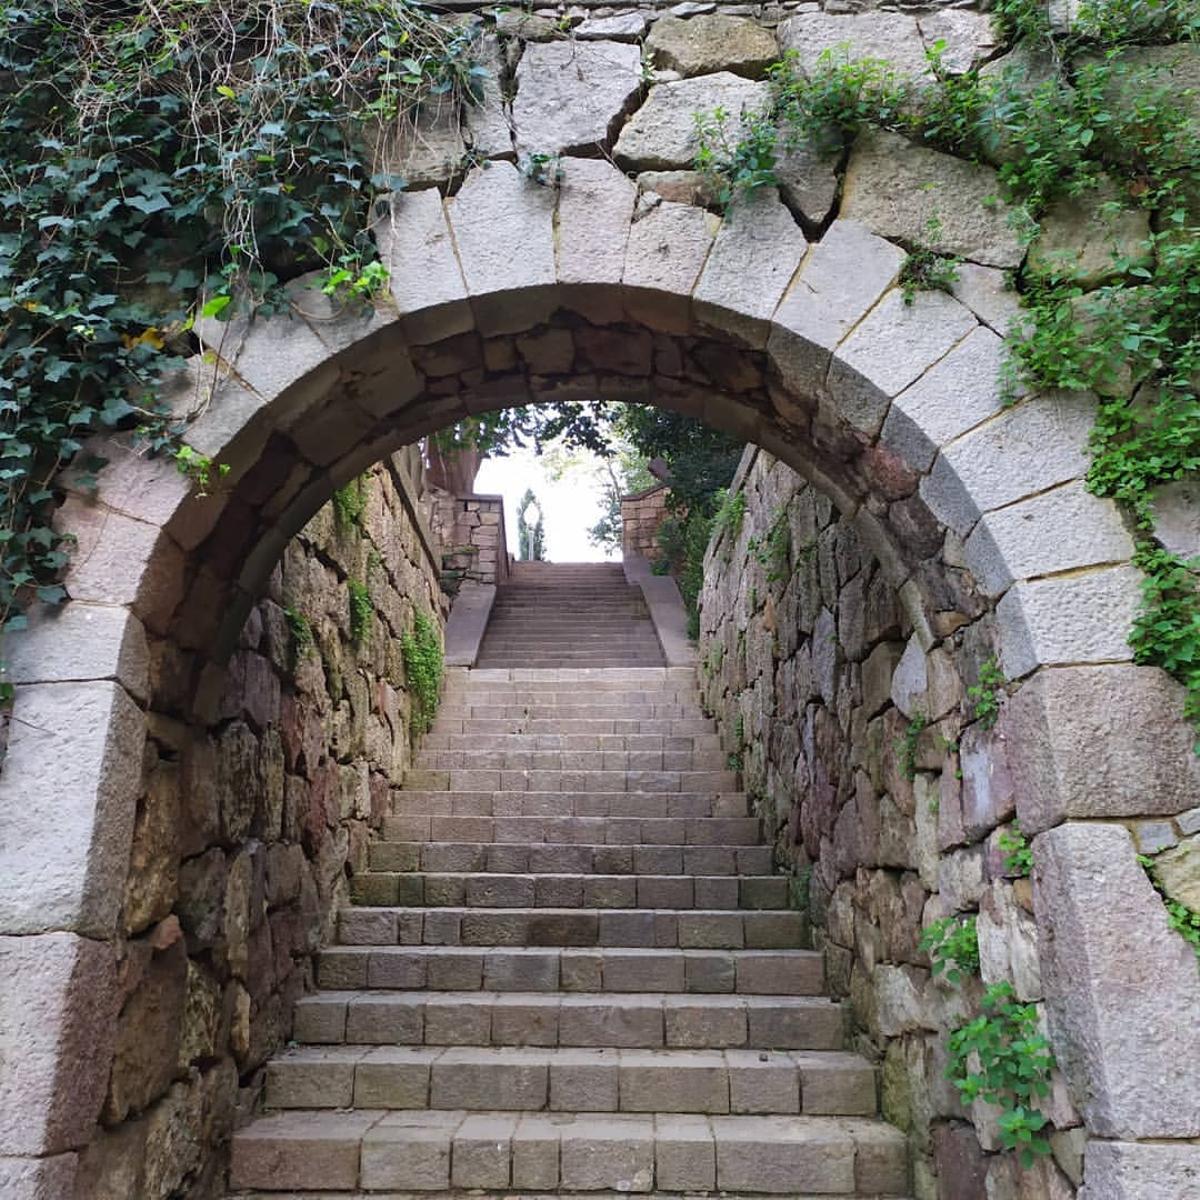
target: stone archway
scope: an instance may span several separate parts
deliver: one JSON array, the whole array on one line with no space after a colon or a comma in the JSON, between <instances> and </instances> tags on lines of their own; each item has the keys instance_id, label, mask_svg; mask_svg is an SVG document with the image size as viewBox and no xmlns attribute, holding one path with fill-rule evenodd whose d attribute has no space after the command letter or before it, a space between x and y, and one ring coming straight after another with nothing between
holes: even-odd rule
<instances>
[{"instance_id":1,"label":"stone archway","mask_svg":"<svg viewBox=\"0 0 1200 1200\"><path fill-rule=\"evenodd\" d=\"M1139 868L1124 820L1176 814L1192 806L1200 775L1174 684L1157 670L1133 666L1125 637L1136 596L1129 541L1113 508L1080 486L1092 403L1080 396L1029 397L1006 409L994 381L1001 351L988 276L958 298L926 292L907 305L896 283L904 251L860 224L840 219L811 247L775 194L763 193L722 222L703 209L670 201L639 207L634 184L603 159L565 159L557 189L527 181L507 162L476 170L450 200L431 190L401 195L376 233L391 271L394 302L368 313L340 312L300 287L293 320L200 328L224 375L210 397L203 362L177 384L171 402L193 417L186 439L196 451L230 467L227 492L198 504L174 468L111 443L97 498L69 495L59 520L78 540L65 611L15 640L10 656L18 696L0 785L7 1018L18 1054L4 1061L2 1148L31 1195L62 1195L103 1100L118 984L112 947L128 857L152 678L149 646L172 645L197 715L217 702L225 660L284 546L336 488L394 449L469 413L557 397L635 400L688 412L773 452L828 496L880 562L925 650L937 644L958 588L979 596L1004 673L1021 685L1002 716L1019 818L1034 839L1041 952L1054 1045L1103 1163L1189 1153L1185 1148L1123 1147L1128 1140L1196 1137L1200 1123L1192 1065L1200 1048L1200 980Z\"/></svg>"}]
</instances>

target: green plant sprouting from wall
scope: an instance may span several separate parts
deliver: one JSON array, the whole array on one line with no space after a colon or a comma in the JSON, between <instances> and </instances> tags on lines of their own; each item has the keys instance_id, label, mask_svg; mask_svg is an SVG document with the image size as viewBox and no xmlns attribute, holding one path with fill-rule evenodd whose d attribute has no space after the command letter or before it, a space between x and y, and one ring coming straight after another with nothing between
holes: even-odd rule
<instances>
[{"instance_id":1,"label":"green plant sprouting from wall","mask_svg":"<svg viewBox=\"0 0 1200 1200\"><path fill-rule=\"evenodd\" d=\"M1042 51L1051 68L1042 79L1020 66L955 74L942 63L947 48L939 42L928 53L931 81L903 79L884 59L851 59L848 46L827 50L813 70L802 70L793 55L771 68L772 102L766 111L741 115L735 137L728 112L700 115L697 165L711 175L723 203L776 183L779 154L799 141L836 152L868 126L893 131L946 152L997 164L998 190L1013 207L1010 217L1030 242L1038 235L1040 218L1055 200L1078 199L1108 214L1125 206L1153 213L1147 244L1113 263L1109 283L1088 292L1069 263L1028 272L1023 282L1023 312L1008 338L1007 382L1013 395L1063 389L1100 394L1087 482L1090 491L1124 504L1138 532L1137 564L1146 575L1141 608L1130 638L1137 662L1162 667L1185 686L1187 718L1200 730L1200 565L1164 550L1153 540L1155 488L1200 472L1200 239L1195 199L1200 192L1200 151L1188 105L1168 65L1142 66L1123 52L1132 43L1190 42L1200 35L1200 5L1193 0L1095 0L1081 4L1068 33L1051 29L1047 6L1037 0L999 0L992 13L1005 38ZM915 247L901 274L906 300L924 287L951 287L953 264L940 253L938 231L931 231L927 246Z\"/></svg>"},{"instance_id":2,"label":"green plant sprouting from wall","mask_svg":"<svg viewBox=\"0 0 1200 1200\"><path fill-rule=\"evenodd\" d=\"M988 658L980 666L977 684L967 687L967 696L972 701L974 718L985 731L993 728L998 718L1005 677L995 658Z\"/></svg>"},{"instance_id":3,"label":"green plant sprouting from wall","mask_svg":"<svg viewBox=\"0 0 1200 1200\"><path fill-rule=\"evenodd\" d=\"M311 623L306 616L294 607L290 605L283 610L289 633L290 651L293 665L314 651L315 639Z\"/></svg>"},{"instance_id":4,"label":"green plant sprouting from wall","mask_svg":"<svg viewBox=\"0 0 1200 1200\"><path fill-rule=\"evenodd\" d=\"M374 616L374 608L367 583L352 578L347 581L349 604L350 630L352 644L360 648L365 647L369 642Z\"/></svg>"},{"instance_id":5,"label":"green plant sprouting from wall","mask_svg":"<svg viewBox=\"0 0 1200 1200\"><path fill-rule=\"evenodd\" d=\"M920 736L929 723L924 713L916 712L909 721L903 738L897 740L896 747L902 776L911 782L916 778L918 744Z\"/></svg>"},{"instance_id":6,"label":"green plant sprouting from wall","mask_svg":"<svg viewBox=\"0 0 1200 1200\"><path fill-rule=\"evenodd\" d=\"M433 620L423 611L415 610L413 616L413 629L402 634L401 647L407 683L413 703L412 730L414 737L425 733L431 728L438 708L444 668L444 653L438 629Z\"/></svg>"},{"instance_id":7,"label":"green plant sprouting from wall","mask_svg":"<svg viewBox=\"0 0 1200 1200\"><path fill-rule=\"evenodd\" d=\"M74 0L13 0L0 16L0 209L5 213L0 238L0 508L0 627L19 628L29 603L59 603L66 595L57 582L72 547L52 523L59 472L71 463L76 487L90 491L105 464L83 448L97 432L137 431L148 451L169 453L203 493L227 470L180 443L189 420L207 406L227 320L253 310L265 316L291 308L286 281L324 266L324 291L370 299L387 281L368 229L379 197L404 183L373 164L396 159L376 139L407 137L419 105L434 94L453 101L479 98L484 71L473 62L475 32L410 4L349 0L181 0L174 4L113 5ZM168 408L164 383L196 352L196 325L219 353L209 357L211 379L174 391Z\"/></svg>"},{"instance_id":8,"label":"green plant sprouting from wall","mask_svg":"<svg viewBox=\"0 0 1200 1200\"><path fill-rule=\"evenodd\" d=\"M961 917L948 916L935 921L923 930L919 942L919 949L930 956L932 975L942 974L949 983L959 985L966 977L979 974L980 962L976 916Z\"/></svg>"},{"instance_id":9,"label":"green plant sprouting from wall","mask_svg":"<svg viewBox=\"0 0 1200 1200\"><path fill-rule=\"evenodd\" d=\"M1002 982L989 987L983 996L981 1014L951 1034L949 1042L949 1062L946 1073L957 1089L965 1105L979 1099L1000 1109L998 1123L1003 1147L1018 1152L1023 1166L1030 1167L1036 1156L1050 1154L1050 1144L1042 1133L1049 1120L1037 1105L1049 1092L1049 1081L1054 1062L1047 1039L1039 1032L1036 1005L1018 1003L1012 985Z\"/></svg>"},{"instance_id":10,"label":"green plant sprouting from wall","mask_svg":"<svg viewBox=\"0 0 1200 1200\"><path fill-rule=\"evenodd\" d=\"M1170 928L1184 938L1192 948L1197 957L1197 966L1200 967L1200 913L1170 896L1163 886L1155 869L1155 861L1152 856L1138 855L1139 861L1163 903L1166 910Z\"/></svg>"},{"instance_id":11,"label":"green plant sprouting from wall","mask_svg":"<svg viewBox=\"0 0 1200 1200\"><path fill-rule=\"evenodd\" d=\"M1003 831L999 834L997 844L1000 851L1004 854L1003 867L1008 874L1020 877L1028 877L1032 872L1034 864L1032 849L1018 822L1014 820L1009 830Z\"/></svg>"},{"instance_id":12,"label":"green plant sprouting from wall","mask_svg":"<svg viewBox=\"0 0 1200 1200\"><path fill-rule=\"evenodd\" d=\"M331 499L336 522L343 529L350 529L360 527L366 509L368 498L368 484L365 476L359 476L342 487L335 490Z\"/></svg>"}]
</instances>

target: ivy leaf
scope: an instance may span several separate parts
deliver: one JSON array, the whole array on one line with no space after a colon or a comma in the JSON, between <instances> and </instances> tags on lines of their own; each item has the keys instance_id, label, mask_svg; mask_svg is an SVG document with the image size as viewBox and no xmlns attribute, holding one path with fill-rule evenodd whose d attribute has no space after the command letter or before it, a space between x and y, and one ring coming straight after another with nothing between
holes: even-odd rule
<instances>
[{"instance_id":1,"label":"ivy leaf","mask_svg":"<svg viewBox=\"0 0 1200 1200\"><path fill-rule=\"evenodd\" d=\"M163 193L159 192L146 196L133 196L125 198L127 205L145 214L151 214L170 207L170 201Z\"/></svg>"},{"instance_id":2,"label":"ivy leaf","mask_svg":"<svg viewBox=\"0 0 1200 1200\"><path fill-rule=\"evenodd\" d=\"M219 294L209 299L201 308L201 317L219 319L232 302L232 296L225 294Z\"/></svg>"},{"instance_id":3,"label":"ivy leaf","mask_svg":"<svg viewBox=\"0 0 1200 1200\"><path fill-rule=\"evenodd\" d=\"M58 584L41 586L36 589L36 594L39 601L48 605L58 605L67 599L67 593L64 587Z\"/></svg>"}]
</instances>

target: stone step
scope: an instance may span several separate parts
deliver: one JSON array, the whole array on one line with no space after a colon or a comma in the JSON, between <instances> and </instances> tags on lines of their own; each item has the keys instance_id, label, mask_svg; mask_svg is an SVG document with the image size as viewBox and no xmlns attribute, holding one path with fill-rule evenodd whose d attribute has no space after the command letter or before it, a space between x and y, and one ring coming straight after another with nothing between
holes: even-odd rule
<instances>
[{"instance_id":1,"label":"stone step","mask_svg":"<svg viewBox=\"0 0 1200 1200\"><path fill-rule=\"evenodd\" d=\"M514 873L469 871L393 872L375 870L357 874L350 880L353 903L372 906L565 909L582 908L640 910L782 910L788 906L788 880L782 876L762 875L742 877L731 875L706 876L687 874Z\"/></svg>"},{"instance_id":2,"label":"stone step","mask_svg":"<svg viewBox=\"0 0 1200 1200\"><path fill-rule=\"evenodd\" d=\"M521 845L513 843L373 842L369 847L369 863L375 871L396 872L416 871L435 872L468 871L472 872L625 875L771 876L773 852L769 846L731 848L695 846Z\"/></svg>"},{"instance_id":3,"label":"stone step","mask_svg":"<svg viewBox=\"0 0 1200 1200\"><path fill-rule=\"evenodd\" d=\"M902 1196L908 1191L907 1156L903 1134L880 1121L853 1117L579 1113L571 1115L437 1110L402 1112L366 1109L347 1112L297 1111L265 1116L233 1135L230 1187L278 1192L289 1189L427 1192L452 1188L591 1191L692 1193L715 1190L796 1196Z\"/></svg>"},{"instance_id":4,"label":"stone step","mask_svg":"<svg viewBox=\"0 0 1200 1200\"><path fill-rule=\"evenodd\" d=\"M539 1200L627 1200L629 1193L605 1192L569 1192L560 1190L536 1192L525 1190L517 1194L511 1189L471 1189L463 1190L422 1191L420 1200L525 1200L536 1195ZM236 1194L236 1200L319 1200L323 1196L332 1197L336 1200L410 1200L410 1197L382 1196L378 1192L349 1191L339 1189L335 1192L270 1192L239 1190ZM637 1193L644 1200L662 1200L669 1193L659 1192ZM720 1200L743 1200L746 1194L723 1192ZM811 1194L801 1195L795 1194L790 1200L821 1200ZM855 1194L845 1200L880 1200L879 1196L867 1197Z\"/></svg>"},{"instance_id":5,"label":"stone step","mask_svg":"<svg viewBox=\"0 0 1200 1200\"><path fill-rule=\"evenodd\" d=\"M459 704L452 699L439 706L439 715L467 719L492 720L518 717L545 720L610 719L633 720L694 720L703 716L695 705L655 701L644 698L626 703L607 700L612 693L606 693L604 702L594 701L575 703L549 703L535 702L510 704L501 702Z\"/></svg>"},{"instance_id":6,"label":"stone step","mask_svg":"<svg viewBox=\"0 0 1200 1200\"><path fill-rule=\"evenodd\" d=\"M375 905L359 900L359 907L344 908L338 915L339 940L346 945L371 946L395 945L553 947L678 947L682 949L769 949L802 947L808 933L803 915L792 910L560 907L436 906ZM420 877L376 874L375 879L395 881ZM444 877L465 885L468 876ZM626 884L634 877L613 877ZM529 878L509 876L510 881Z\"/></svg>"},{"instance_id":7,"label":"stone step","mask_svg":"<svg viewBox=\"0 0 1200 1200\"><path fill-rule=\"evenodd\" d=\"M604 947L518 947L506 946L372 945L328 947L318 956L317 977L320 988L425 989L436 991L635 992L656 991L666 993L703 992L806 996L820 996L825 988L821 954L803 949L760 950Z\"/></svg>"},{"instance_id":8,"label":"stone step","mask_svg":"<svg viewBox=\"0 0 1200 1200\"><path fill-rule=\"evenodd\" d=\"M748 797L742 792L548 792L523 790L505 791L408 790L395 792L392 808L393 815L485 816L504 817L528 816L557 817L563 816L663 818L750 817Z\"/></svg>"},{"instance_id":9,"label":"stone step","mask_svg":"<svg viewBox=\"0 0 1200 1200\"><path fill-rule=\"evenodd\" d=\"M659 681L669 680L678 681L693 687L697 684L695 669L689 666L665 667L631 669L625 668L595 669L582 673L578 670L514 669L499 670L482 668L451 668L448 673L450 679L469 680L472 684L565 682L575 685L584 683L597 684L600 688L615 683L653 684Z\"/></svg>"},{"instance_id":10,"label":"stone step","mask_svg":"<svg viewBox=\"0 0 1200 1200\"><path fill-rule=\"evenodd\" d=\"M742 846L761 844L758 818L747 817L649 818L545 816L514 817L398 815L384 818L384 837L390 841L418 841L595 844L606 842L613 844L631 844Z\"/></svg>"},{"instance_id":11,"label":"stone step","mask_svg":"<svg viewBox=\"0 0 1200 1200\"><path fill-rule=\"evenodd\" d=\"M729 756L721 750L581 750L563 751L497 747L472 750L425 748L416 756L415 769L442 770L469 769L579 771L718 771L726 768Z\"/></svg>"},{"instance_id":12,"label":"stone step","mask_svg":"<svg viewBox=\"0 0 1200 1200\"><path fill-rule=\"evenodd\" d=\"M570 1112L583 1111L654 1113L747 1114L874 1115L877 1107L875 1072L865 1059L849 1053L725 1050L520 1047L431 1047L344 1045L332 1047L299 1047L283 1053L268 1062L264 1102L267 1109L443 1109Z\"/></svg>"},{"instance_id":13,"label":"stone step","mask_svg":"<svg viewBox=\"0 0 1200 1200\"><path fill-rule=\"evenodd\" d=\"M495 667L514 667L518 665L566 667L572 664L582 666L602 664L610 666L620 664L633 666L663 661L661 651L653 653L640 651L627 653L611 652L588 654L580 654L552 651L538 654L505 651L494 655L488 654L481 649L479 658L480 664Z\"/></svg>"},{"instance_id":14,"label":"stone step","mask_svg":"<svg viewBox=\"0 0 1200 1200\"><path fill-rule=\"evenodd\" d=\"M587 1047L841 1051L846 1036L843 1007L822 996L731 994L586 993L333 991L329 989L298 1000L294 1012L294 1037L298 1043L314 1045L487 1045Z\"/></svg>"},{"instance_id":15,"label":"stone step","mask_svg":"<svg viewBox=\"0 0 1200 1200\"><path fill-rule=\"evenodd\" d=\"M556 751L562 753L589 751L645 752L714 751L722 749L720 737L716 734L697 734L672 737L660 734L634 735L523 734L513 733L491 735L430 733L425 736L422 745L425 750L477 751L510 749L516 751Z\"/></svg>"},{"instance_id":16,"label":"stone step","mask_svg":"<svg viewBox=\"0 0 1200 1200\"><path fill-rule=\"evenodd\" d=\"M717 727L712 719L703 717L675 718L633 718L610 716L596 718L531 718L526 714L513 718L476 718L450 717L440 712L432 729L436 733L466 734L475 733L492 735L506 733L608 735L627 735L658 734L671 737L713 733Z\"/></svg>"},{"instance_id":17,"label":"stone step","mask_svg":"<svg viewBox=\"0 0 1200 1200\"><path fill-rule=\"evenodd\" d=\"M465 769L442 770L411 769L405 773L403 787L424 791L492 791L593 792L733 792L739 790L738 772L727 770L529 770Z\"/></svg>"}]
</instances>

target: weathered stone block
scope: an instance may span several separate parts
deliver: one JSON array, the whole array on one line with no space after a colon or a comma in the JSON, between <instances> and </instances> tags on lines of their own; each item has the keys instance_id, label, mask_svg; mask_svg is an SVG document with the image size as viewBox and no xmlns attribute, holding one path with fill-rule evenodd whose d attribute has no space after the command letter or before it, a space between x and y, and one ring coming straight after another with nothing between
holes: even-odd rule
<instances>
[{"instance_id":1,"label":"weathered stone block","mask_svg":"<svg viewBox=\"0 0 1200 1200\"><path fill-rule=\"evenodd\" d=\"M645 42L645 50L654 55L656 65L661 69L676 71L685 76L707 75L719 71L726 71L758 79L779 55L774 32L749 19L717 13L685 19L668 15L657 20Z\"/></svg>"},{"instance_id":2,"label":"weathered stone block","mask_svg":"<svg viewBox=\"0 0 1200 1200\"><path fill-rule=\"evenodd\" d=\"M1200 1080L1193 1066L1200 1056L1200 980L1191 946L1170 930L1163 905L1139 864L1129 831L1114 825L1066 823L1035 838L1034 902L1042 936L1039 953L1055 1055L1091 1131L1104 1138L1194 1138L1200 1135Z\"/></svg>"},{"instance_id":3,"label":"weathered stone block","mask_svg":"<svg viewBox=\"0 0 1200 1200\"><path fill-rule=\"evenodd\" d=\"M1200 1146L1184 1144L1141 1144L1092 1138L1088 1143L1085 1155L1085 1185L1078 1200L1191 1200L1200 1190Z\"/></svg>"}]
</instances>

